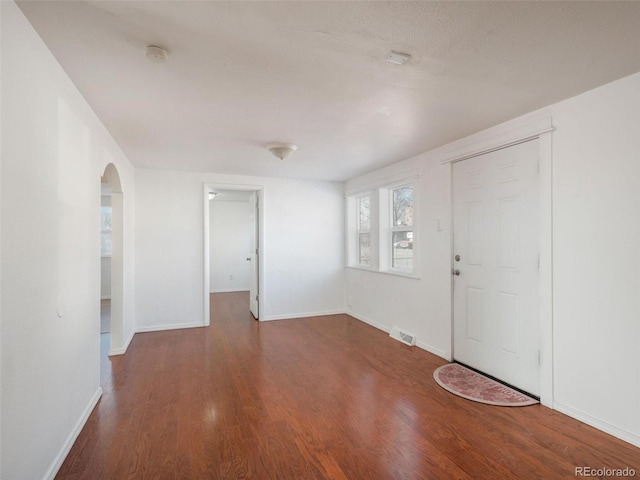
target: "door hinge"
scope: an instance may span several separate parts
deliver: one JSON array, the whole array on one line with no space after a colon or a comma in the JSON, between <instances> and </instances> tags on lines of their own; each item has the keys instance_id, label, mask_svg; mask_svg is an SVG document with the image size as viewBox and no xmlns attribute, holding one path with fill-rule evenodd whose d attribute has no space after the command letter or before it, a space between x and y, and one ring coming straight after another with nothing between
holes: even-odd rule
<instances>
[{"instance_id":1,"label":"door hinge","mask_svg":"<svg viewBox=\"0 0 640 480\"><path fill-rule=\"evenodd\" d=\"M255 297L255 301L258 301L259 299L259 295L256 295Z\"/></svg>"}]
</instances>

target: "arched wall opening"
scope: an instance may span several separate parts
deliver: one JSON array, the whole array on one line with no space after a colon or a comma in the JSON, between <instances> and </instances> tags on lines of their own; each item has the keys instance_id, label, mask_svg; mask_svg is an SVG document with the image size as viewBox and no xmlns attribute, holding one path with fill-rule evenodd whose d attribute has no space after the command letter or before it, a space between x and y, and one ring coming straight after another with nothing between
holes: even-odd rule
<instances>
[{"instance_id":1,"label":"arched wall opening","mask_svg":"<svg viewBox=\"0 0 640 480\"><path fill-rule=\"evenodd\" d=\"M103 240L102 256L110 255L110 279L109 283L110 309L110 334L109 355L119 354L123 351L124 343L124 304L123 300L124 294L123 238L123 193L120 178L117 169L113 163L108 163L101 178L101 194L109 192L111 210L109 226L110 245L105 245ZM104 221L102 226L101 233L105 237Z\"/></svg>"}]
</instances>

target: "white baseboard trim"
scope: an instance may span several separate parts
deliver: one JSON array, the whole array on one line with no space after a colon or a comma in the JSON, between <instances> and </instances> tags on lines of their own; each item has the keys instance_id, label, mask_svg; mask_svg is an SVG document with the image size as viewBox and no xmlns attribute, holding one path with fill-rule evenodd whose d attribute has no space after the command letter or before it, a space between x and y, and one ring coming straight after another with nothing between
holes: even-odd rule
<instances>
[{"instance_id":1,"label":"white baseboard trim","mask_svg":"<svg viewBox=\"0 0 640 480\"><path fill-rule=\"evenodd\" d=\"M67 438L60 451L57 455L44 477L44 480L53 480L58 472L63 463L94 408L101 397L103 392L101 387L98 388L86 407L81 416Z\"/></svg>"},{"instance_id":2,"label":"white baseboard trim","mask_svg":"<svg viewBox=\"0 0 640 480\"><path fill-rule=\"evenodd\" d=\"M313 317L331 315L344 314L345 313L343 309L336 309L338 310L333 310L314 312L297 313L293 314L275 315L266 316L259 319L262 321L269 321L278 320L293 319Z\"/></svg>"},{"instance_id":3,"label":"white baseboard trim","mask_svg":"<svg viewBox=\"0 0 640 480\"><path fill-rule=\"evenodd\" d=\"M225 293L244 292L248 292L250 288L236 288L232 289L221 289L211 290L210 293Z\"/></svg>"},{"instance_id":4,"label":"white baseboard trim","mask_svg":"<svg viewBox=\"0 0 640 480\"><path fill-rule=\"evenodd\" d=\"M115 349L110 349L108 355L109 356L114 356L121 355L125 354L136 332L133 330L126 341L123 347Z\"/></svg>"},{"instance_id":5,"label":"white baseboard trim","mask_svg":"<svg viewBox=\"0 0 640 480\"><path fill-rule=\"evenodd\" d=\"M201 322L196 322L192 323L178 324L160 325L158 326L138 327L135 331L135 333L142 333L151 332L172 330L181 329L204 327L204 324Z\"/></svg>"},{"instance_id":6,"label":"white baseboard trim","mask_svg":"<svg viewBox=\"0 0 640 480\"><path fill-rule=\"evenodd\" d=\"M640 436L617 427L581 411L558 402L553 402L553 409L576 419L584 423L638 447L640 447Z\"/></svg>"},{"instance_id":7,"label":"white baseboard trim","mask_svg":"<svg viewBox=\"0 0 640 480\"><path fill-rule=\"evenodd\" d=\"M373 321L365 317L355 313L351 311L347 311L346 314L350 315L358 320L363 322L387 333L391 333L391 327L388 327Z\"/></svg>"},{"instance_id":8,"label":"white baseboard trim","mask_svg":"<svg viewBox=\"0 0 640 480\"><path fill-rule=\"evenodd\" d=\"M415 345L426 351L444 359L450 361L445 352L442 350L426 343L425 342L417 341Z\"/></svg>"},{"instance_id":9,"label":"white baseboard trim","mask_svg":"<svg viewBox=\"0 0 640 480\"><path fill-rule=\"evenodd\" d=\"M350 311L348 311L345 313L369 325L374 327L387 333L391 333L391 327L384 326L367 318ZM447 360L446 353L442 350L432 346L424 342L416 341L416 346L426 351L444 359Z\"/></svg>"}]
</instances>

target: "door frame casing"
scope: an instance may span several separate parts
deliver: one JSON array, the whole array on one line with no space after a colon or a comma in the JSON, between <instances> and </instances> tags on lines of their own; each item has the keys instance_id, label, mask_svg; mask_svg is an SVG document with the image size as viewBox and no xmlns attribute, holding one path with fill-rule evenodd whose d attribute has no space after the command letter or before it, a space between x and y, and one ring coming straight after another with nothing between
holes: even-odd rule
<instances>
[{"instance_id":1,"label":"door frame casing","mask_svg":"<svg viewBox=\"0 0 640 480\"><path fill-rule=\"evenodd\" d=\"M210 326L210 205L208 195L210 191L218 189L225 190L253 191L257 192L259 207L257 210L258 230L258 288L259 296L258 300L259 320L263 320L264 302L264 257L263 253L264 249L264 186L260 185L236 184L212 183L206 181L203 185L203 235L204 239L203 244L204 248L203 253L203 297L203 326Z\"/></svg>"},{"instance_id":2,"label":"door frame casing","mask_svg":"<svg viewBox=\"0 0 640 480\"><path fill-rule=\"evenodd\" d=\"M553 404L553 280L552 219L552 133L555 129L551 117L545 117L515 126L504 126L463 139L448 146L441 151L443 155L442 164L449 164L450 187L450 252L453 252L453 163L488 153L495 150L505 148L529 140L538 138L539 158L539 215L538 213L540 256L539 285L540 370L540 400L542 405L552 408ZM450 356L449 360L453 360L453 330L454 326L453 291L453 278L451 280ZM453 258L449 259L453 269Z\"/></svg>"},{"instance_id":3,"label":"door frame casing","mask_svg":"<svg viewBox=\"0 0 640 480\"><path fill-rule=\"evenodd\" d=\"M251 212L250 216L251 222L250 228L249 243L250 250L248 259L250 262L249 297L249 308L250 312L256 320L260 318L260 279L259 281L260 267L259 262L261 257L259 245L260 239L259 223L260 205L260 191L254 191L250 196L249 202Z\"/></svg>"}]
</instances>

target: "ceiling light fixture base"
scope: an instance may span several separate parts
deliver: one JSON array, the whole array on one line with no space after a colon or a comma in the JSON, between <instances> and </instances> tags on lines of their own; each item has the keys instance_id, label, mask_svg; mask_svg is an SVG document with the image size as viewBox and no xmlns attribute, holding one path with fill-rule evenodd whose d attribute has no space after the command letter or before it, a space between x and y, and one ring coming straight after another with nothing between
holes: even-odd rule
<instances>
[{"instance_id":1,"label":"ceiling light fixture base","mask_svg":"<svg viewBox=\"0 0 640 480\"><path fill-rule=\"evenodd\" d=\"M273 155L282 160L283 160L287 157L292 153L298 149L297 145L291 143L273 142L265 145L265 148L270 151Z\"/></svg>"},{"instance_id":2,"label":"ceiling light fixture base","mask_svg":"<svg viewBox=\"0 0 640 480\"><path fill-rule=\"evenodd\" d=\"M155 63L166 63L167 59L167 54L166 50L160 47L152 45L146 46L146 56L149 61Z\"/></svg>"}]
</instances>

